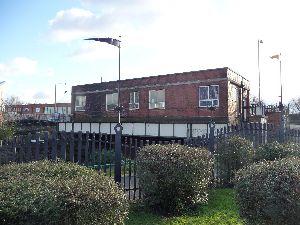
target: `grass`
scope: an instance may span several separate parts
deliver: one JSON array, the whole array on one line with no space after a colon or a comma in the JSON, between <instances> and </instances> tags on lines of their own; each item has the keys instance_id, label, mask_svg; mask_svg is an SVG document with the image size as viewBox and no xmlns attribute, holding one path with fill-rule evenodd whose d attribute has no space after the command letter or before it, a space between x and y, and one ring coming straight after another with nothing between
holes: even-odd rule
<instances>
[{"instance_id":1,"label":"grass","mask_svg":"<svg viewBox=\"0 0 300 225\"><path fill-rule=\"evenodd\" d=\"M238 212L238 208L234 200L234 189L211 189L209 195L209 201L207 205L199 207L194 211L188 214L180 216L174 217L163 217L159 215L148 212L142 208L134 205L130 207L129 217L125 223L127 225L245 225L244 221L240 217Z\"/></svg>"}]
</instances>

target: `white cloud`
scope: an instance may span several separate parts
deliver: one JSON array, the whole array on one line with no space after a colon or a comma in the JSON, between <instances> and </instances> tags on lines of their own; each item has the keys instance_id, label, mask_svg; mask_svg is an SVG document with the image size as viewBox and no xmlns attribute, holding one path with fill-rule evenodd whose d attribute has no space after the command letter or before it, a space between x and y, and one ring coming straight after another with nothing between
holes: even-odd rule
<instances>
[{"instance_id":1,"label":"white cloud","mask_svg":"<svg viewBox=\"0 0 300 225\"><path fill-rule=\"evenodd\" d=\"M270 55L279 52L286 56L283 62L283 86L295 87L300 81L295 75L297 68L297 55L300 50L298 42L300 36L296 31L297 23L300 19L298 12L298 2L290 0L284 2L275 0L258 1L218 0L189 0L185 1L165 0L126 0L122 1L112 0L82 0L86 9L74 8L58 12L54 18L49 21L50 35L55 41L66 41L94 36L101 37L109 36L116 38L119 34L122 35L121 51L122 69L121 73L123 78L162 74L228 66L247 78L251 81L252 94L257 95L258 91L257 40L262 38L265 42L261 47L261 59L262 93L267 100L277 101L279 80L277 64L269 60ZM80 61L85 61L103 59L115 59L115 48L104 43L86 42L80 40L79 45L78 49L68 50L71 52L68 56ZM294 94L292 91L284 89L284 95L288 98ZM99 60L99 66L102 70L105 66L105 60Z\"/></svg>"},{"instance_id":2,"label":"white cloud","mask_svg":"<svg viewBox=\"0 0 300 225\"><path fill-rule=\"evenodd\" d=\"M39 91L35 93L32 97L33 99L38 100L44 100L50 98L50 96L44 91Z\"/></svg>"},{"instance_id":3,"label":"white cloud","mask_svg":"<svg viewBox=\"0 0 300 225\"><path fill-rule=\"evenodd\" d=\"M93 61L101 59L107 59L116 58L116 54L118 50L119 49L114 46L106 44L108 43L103 43L92 41L87 41L83 42L79 48L75 50L67 56L75 59L79 61Z\"/></svg>"},{"instance_id":4,"label":"white cloud","mask_svg":"<svg viewBox=\"0 0 300 225\"><path fill-rule=\"evenodd\" d=\"M94 14L90 11L84 9L72 8L73 9L63 10L60 11L56 14L55 18L49 21L49 25L50 29L49 34L51 38L55 41L62 42L70 41L71 40L75 40L94 33L106 27L110 23L107 18L100 17Z\"/></svg>"},{"instance_id":5,"label":"white cloud","mask_svg":"<svg viewBox=\"0 0 300 225\"><path fill-rule=\"evenodd\" d=\"M0 73L7 76L14 75L31 75L36 73L37 71L37 61L28 58L22 57L19 57L15 58L9 62L8 63L0 64Z\"/></svg>"}]
</instances>

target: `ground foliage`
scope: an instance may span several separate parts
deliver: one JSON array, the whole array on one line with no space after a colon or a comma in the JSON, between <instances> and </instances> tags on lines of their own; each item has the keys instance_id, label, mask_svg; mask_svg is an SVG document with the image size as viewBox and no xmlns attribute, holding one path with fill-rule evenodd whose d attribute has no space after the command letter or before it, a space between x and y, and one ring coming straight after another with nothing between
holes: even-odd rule
<instances>
[{"instance_id":1,"label":"ground foliage","mask_svg":"<svg viewBox=\"0 0 300 225\"><path fill-rule=\"evenodd\" d=\"M218 145L215 154L215 166L218 172L217 176L223 186L228 186L232 187L234 183L235 172L240 169L247 165L252 164L253 160L254 149L252 143L248 140L242 137L238 136L233 136L223 139Z\"/></svg>"},{"instance_id":2,"label":"ground foliage","mask_svg":"<svg viewBox=\"0 0 300 225\"><path fill-rule=\"evenodd\" d=\"M276 141L274 142L268 143L260 146L256 149L254 159L257 162L265 160L268 161L272 161L290 156L295 156L300 157L300 148L299 144L296 144L292 142L290 142L282 144Z\"/></svg>"},{"instance_id":3,"label":"ground foliage","mask_svg":"<svg viewBox=\"0 0 300 225\"><path fill-rule=\"evenodd\" d=\"M288 157L283 159L272 161L263 161L242 169L236 174L236 183L235 188L237 201L240 207L240 212L243 217L246 218L249 224L282 225L280 224L291 225L295 225L299 224L300 218L300 158L296 157Z\"/></svg>"},{"instance_id":4,"label":"ground foliage","mask_svg":"<svg viewBox=\"0 0 300 225\"><path fill-rule=\"evenodd\" d=\"M42 225L61 224L59 225L99 224L121 224L127 215L128 205L122 192L113 180L93 170L72 163L44 161L19 164L9 164L0 166L0 224L7 225L13 224L32 225L38 224Z\"/></svg>"},{"instance_id":5,"label":"ground foliage","mask_svg":"<svg viewBox=\"0 0 300 225\"><path fill-rule=\"evenodd\" d=\"M179 214L187 210L200 203L207 203L208 199L208 185L211 180L213 157L207 150L199 148L193 148L181 145L173 144L167 145L147 145L139 151L137 158L137 171L139 179L140 187L144 194L143 199L145 203L148 207L166 215Z\"/></svg>"}]
</instances>

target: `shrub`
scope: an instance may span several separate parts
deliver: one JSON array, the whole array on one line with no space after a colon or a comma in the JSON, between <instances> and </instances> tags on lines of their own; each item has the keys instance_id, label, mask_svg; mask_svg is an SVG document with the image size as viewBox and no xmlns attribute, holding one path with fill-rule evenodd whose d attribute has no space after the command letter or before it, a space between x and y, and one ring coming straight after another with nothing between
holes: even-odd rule
<instances>
[{"instance_id":1,"label":"shrub","mask_svg":"<svg viewBox=\"0 0 300 225\"><path fill-rule=\"evenodd\" d=\"M139 183L144 195L144 199L145 205L152 209L156 210L163 214L179 214L190 209L198 203L206 203L208 199L207 189L211 179L211 172L213 161L212 155L206 149L195 148L174 144L170 145L147 145L138 152L137 159L137 170L139 179Z\"/></svg>"},{"instance_id":2,"label":"shrub","mask_svg":"<svg viewBox=\"0 0 300 225\"><path fill-rule=\"evenodd\" d=\"M265 161L254 164L237 172L235 189L236 191L236 198L240 208L240 214L251 224L256 224L279 225L283 224L288 225L294 225L299 224L300 218L300 158L295 157L272 161Z\"/></svg>"},{"instance_id":3,"label":"shrub","mask_svg":"<svg viewBox=\"0 0 300 225\"><path fill-rule=\"evenodd\" d=\"M253 162L253 153L254 151L251 142L244 138L237 136L232 136L224 139L218 144L215 155L216 161L217 174L216 175L220 182L224 186L233 186L234 180L234 175L236 171L240 169L244 166L249 164Z\"/></svg>"},{"instance_id":4,"label":"shrub","mask_svg":"<svg viewBox=\"0 0 300 225\"><path fill-rule=\"evenodd\" d=\"M23 224L27 225L43 224L47 225L54 224L66 225L89 224L121 224L127 215L128 206L122 192L114 182L110 178L91 170L76 164L61 162L40 161L31 163L2 165L0 168L0 224Z\"/></svg>"},{"instance_id":5,"label":"shrub","mask_svg":"<svg viewBox=\"0 0 300 225\"><path fill-rule=\"evenodd\" d=\"M9 125L5 124L1 124L3 125L0 125L0 140L4 140L8 138L12 138L14 136L15 132L15 128L13 124Z\"/></svg>"},{"instance_id":6,"label":"shrub","mask_svg":"<svg viewBox=\"0 0 300 225\"><path fill-rule=\"evenodd\" d=\"M255 157L254 157L256 162L265 160L268 161L272 161L278 159L284 158L290 156L300 156L300 146L294 143L290 142L285 144L281 144L276 141L274 142L265 144L258 147L255 153Z\"/></svg>"}]
</instances>

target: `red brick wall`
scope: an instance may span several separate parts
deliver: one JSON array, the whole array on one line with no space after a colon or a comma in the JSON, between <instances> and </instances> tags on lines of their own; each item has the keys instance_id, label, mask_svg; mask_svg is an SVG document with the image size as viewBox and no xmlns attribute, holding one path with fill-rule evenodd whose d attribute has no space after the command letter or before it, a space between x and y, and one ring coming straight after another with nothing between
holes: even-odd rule
<instances>
[{"instance_id":1,"label":"red brick wall","mask_svg":"<svg viewBox=\"0 0 300 225\"><path fill-rule=\"evenodd\" d=\"M281 116L281 112L267 112L266 114L267 118L267 122L273 124L274 124L275 127L279 127L280 126Z\"/></svg>"},{"instance_id":2,"label":"red brick wall","mask_svg":"<svg viewBox=\"0 0 300 225\"><path fill-rule=\"evenodd\" d=\"M219 69L191 72L167 75L151 77L132 79L121 81L121 104L124 108L124 112L122 113L123 121L134 122L140 121L147 122L151 121L156 122L186 120L208 121L212 115L215 120L224 123L228 123L228 82L227 73L228 67ZM85 120L92 121L115 121L117 117L117 112L106 112L106 94L109 93L117 92L117 82L106 82L104 83L74 86L72 88L72 110L74 110L75 95L86 95L86 112L74 112L74 117L75 121L81 121ZM213 113L205 107L199 107L199 86L219 85L219 105ZM149 90L160 90L165 88L165 109L149 109ZM129 96L132 91L139 91L139 110L129 110Z\"/></svg>"}]
</instances>

